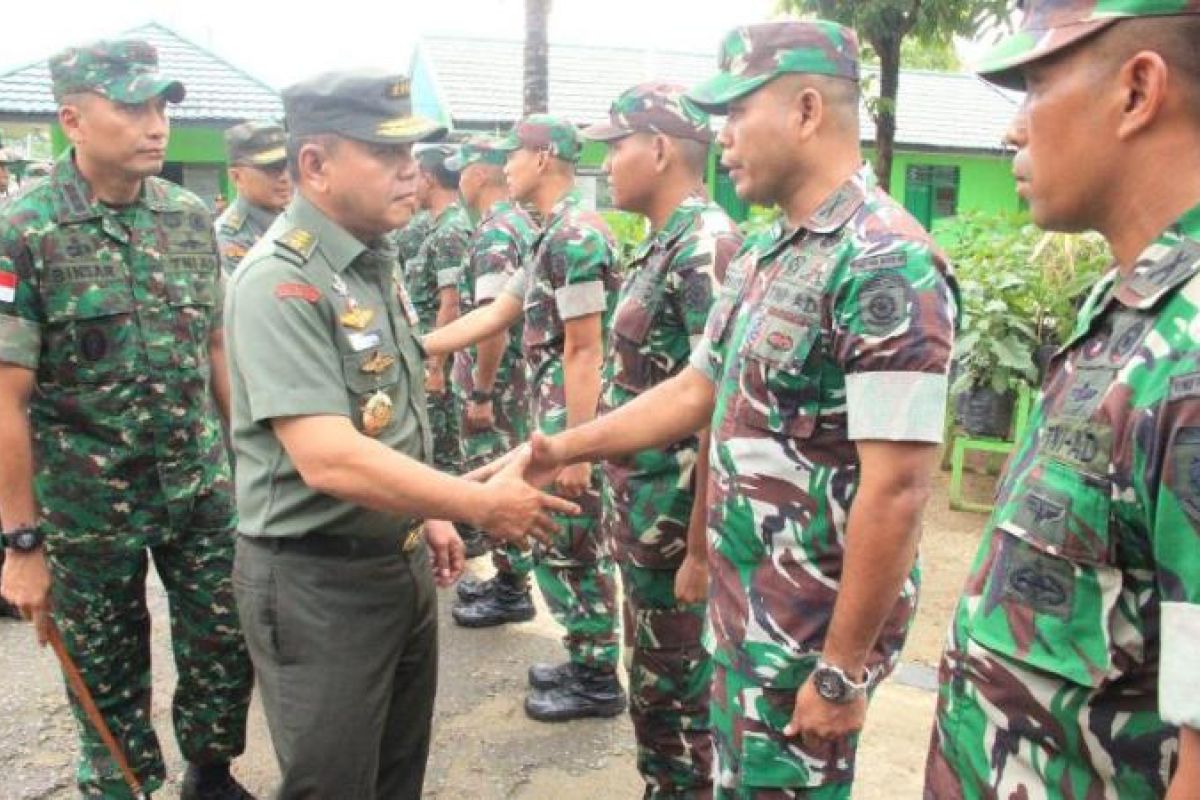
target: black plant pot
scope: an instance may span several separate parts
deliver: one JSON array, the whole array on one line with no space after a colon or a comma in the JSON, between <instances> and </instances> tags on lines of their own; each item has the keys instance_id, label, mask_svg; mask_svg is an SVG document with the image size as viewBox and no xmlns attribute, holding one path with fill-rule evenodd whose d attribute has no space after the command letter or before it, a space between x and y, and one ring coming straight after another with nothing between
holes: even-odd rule
<instances>
[{"instance_id":1,"label":"black plant pot","mask_svg":"<svg viewBox=\"0 0 1200 800\"><path fill-rule=\"evenodd\" d=\"M987 387L974 387L959 394L956 399L956 417L959 425L970 435L1003 438L1007 437L1011 427L1015 402L1015 393L1011 391L999 393Z\"/></svg>"}]
</instances>

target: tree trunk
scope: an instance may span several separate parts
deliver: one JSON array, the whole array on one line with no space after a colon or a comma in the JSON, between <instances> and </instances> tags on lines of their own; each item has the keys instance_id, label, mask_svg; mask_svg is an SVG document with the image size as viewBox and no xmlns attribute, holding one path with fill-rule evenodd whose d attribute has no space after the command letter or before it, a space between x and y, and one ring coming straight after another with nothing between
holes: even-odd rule
<instances>
[{"instance_id":1,"label":"tree trunk","mask_svg":"<svg viewBox=\"0 0 1200 800\"><path fill-rule=\"evenodd\" d=\"M896 116L902 37L883 37L872 45L880 58L880 100L876 121L876 172L880 186L886 191L890 191L894 146L896 130Z\"/></svg>"},{"instance_id":2,"label":"tree trunk","mask_svg":"<svg viewBox=\"0 0 1200 800\"><path fill-rule=\"evenodd\" d=\"M548 18L551 0L525 0L525 32L524 55L523 114L544 113L548 111Z\"/></svg>"}]
</instances>

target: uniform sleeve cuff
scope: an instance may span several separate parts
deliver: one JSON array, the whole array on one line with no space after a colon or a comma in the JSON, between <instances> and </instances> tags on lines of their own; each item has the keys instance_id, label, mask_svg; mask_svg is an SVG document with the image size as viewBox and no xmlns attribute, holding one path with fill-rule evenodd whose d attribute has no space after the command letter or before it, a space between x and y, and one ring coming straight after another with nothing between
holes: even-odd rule
<instances>
[{"instance_id":1,"label":"uniform sleeve cuff","mask_svg":"<svg viewBox=\"0 0 1200 800\"><path fill-rule=\"evenodd\" d=\"M855 441L862 440L904 441L940 443L944 435L948 380L945 375L913 372L869 372L847 374L846 379L848 438Z\"/></svg>"},{"instance_id":2,"label":"uniform sleeve cuff","mask_svg":"<svg viewBox=\"0 0 1200 800\"><path fill-rule=\"evenodd\" d=\"M37 369L41 346L41 326L37 323L24 318L0 314L0 361L28 369Z\"/></svg>"},{"instance_id":3,"label":"uniform sleeve cuff","mask_svg":"<svg viewBox=\"0 0 1200 800\"><path fill-rule=\"evenodd\" d=\"M583 283L567 285L555 291L555 298L559 315L564 321L603 312L606 307L606 299L603 282L599 281L591 281Z\"/></svg>"},{"instance_id":4,"label":"uniform sleeve cuff","mask_svg":"<svg viewBox=\"0 0 1200 800\"><path fill-rule=\"evenodd\" d=\"M710 341L705 337L693 350L689 362L691 366L702 374L715 384L717 380L717 370L711 347Z\"/></svg>"},{"instance_id":5,"label":"uniform sleeve cuff","mask_svg":"<svg viewBox=\"0 0 1200 800\"><path fill-rule=\"evenodd\" d=\"M504 293L512 295L518 299L523 304L526 296L528 279L526 269L520 268L509 278L504 288Z\"/></svg>"},{"instance_id":6,"label":"uniform sleeve cuff","mask_svg":"<svg viewBox=\"0 0 1200 800\"><path fill-rule=\"evenodd\" d=\"M445 269L439 270L436 275L438 289L456 288L461 271L459 268Z\"/></svg>"},{"instance_id":7,"label":"uniform sleeve cuff","mask_svg":"<svg viewBox=\"0 0 1200 800\"><path fill-rule=\"evenodd\" d=\"M510 276L503 273L493 273L480 276L476 279L475 303L479 304L495 300L501 293L505 292L510 280Z\"/></svg>"},{"instance_id":8,"label":"uniform sleeve cuff","mask_svg":"<svg viewBox=\"0 0 1200 800\"><path fill-rule=\"evenodd\" d=\"M1196 668L1200 660L1200 605L1180 602L1162 602L1161 607L1161 625L1162 637L1159 685L1159 710L1164 720L1171 724L1200 729L1200 671Z\"/></svg>"}]
</instances>

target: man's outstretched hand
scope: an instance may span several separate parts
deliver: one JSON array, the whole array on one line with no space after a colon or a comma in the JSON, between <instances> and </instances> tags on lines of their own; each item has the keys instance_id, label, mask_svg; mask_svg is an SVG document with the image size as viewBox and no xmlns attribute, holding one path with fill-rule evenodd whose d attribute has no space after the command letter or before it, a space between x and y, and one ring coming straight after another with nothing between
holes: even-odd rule
<instances>
[{"instance_id":1,"label":"man's outstretched hand","mask_svg":"<svg viewBox=\"0 0 1200 800\"><path fill-rule=\"evenodd\" d=\"M580 513L579 507L574 503L538 490L535 482L526 476L537 476L545 467L534 466L535 447L524 447L515 451L506 464L487 481L488 501L476 525L498 540L524 544L529 535L548 545L551 537L559 528L550 515L555 513L573 515Z\"/></svg>"}]
</instances>

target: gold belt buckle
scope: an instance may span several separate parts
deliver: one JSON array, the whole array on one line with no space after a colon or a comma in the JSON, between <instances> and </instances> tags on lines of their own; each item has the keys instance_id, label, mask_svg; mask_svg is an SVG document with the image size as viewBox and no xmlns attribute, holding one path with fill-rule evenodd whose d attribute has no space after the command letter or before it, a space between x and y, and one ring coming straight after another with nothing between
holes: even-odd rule
<instances>
[{"instance_id":1,"label":"gold belt buckle","mask_svg":"<svg viewBox=\"0 0 1200 800\"><path fill-rule=\"evenodd\" d=\"M421 540L423 529L423 522L415 525L408 533L402 545L402 552L406 554L415 550Z\"/></svg>"}]
</instances>

